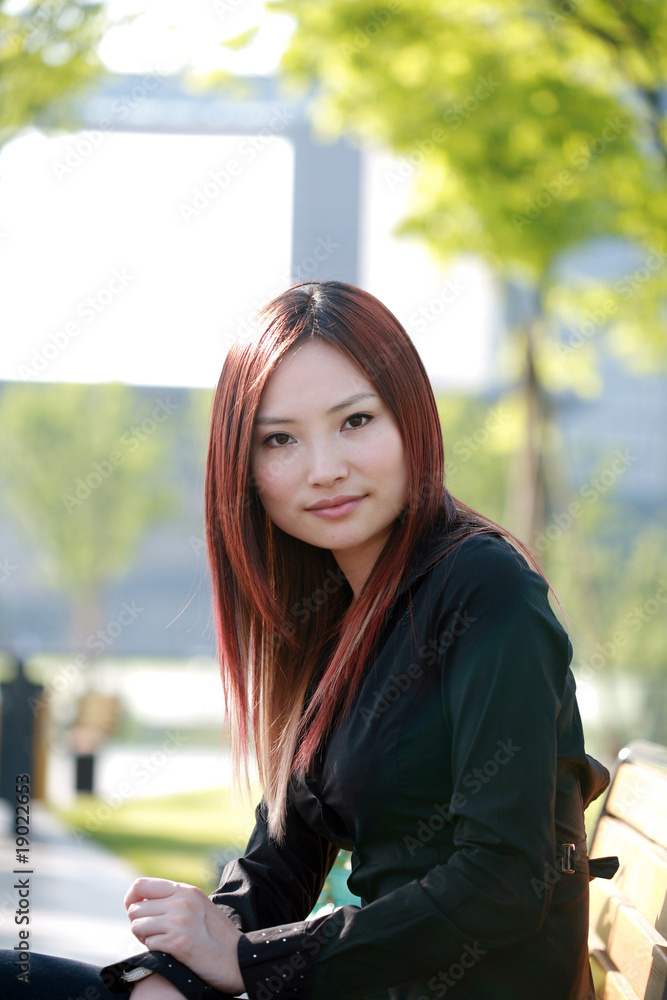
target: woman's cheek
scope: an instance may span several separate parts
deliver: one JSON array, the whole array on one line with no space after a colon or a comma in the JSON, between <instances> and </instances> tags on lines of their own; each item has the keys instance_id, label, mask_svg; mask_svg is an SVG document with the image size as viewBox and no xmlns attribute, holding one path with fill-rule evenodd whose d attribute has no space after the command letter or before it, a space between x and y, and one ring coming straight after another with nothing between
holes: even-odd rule
<instances>
[{"instance_id":1,"label":"woman's cheek","mask_svg":"<svg viewBox=\"0 0 667 1000\"><path fill-rule=\"evenodd\" d=\"M269 462L257 468L255 475L255 482L259 497L268 515L273 519L284 517L285 510L293 494L289 481L289 477L285 475L285 469L278 464Z\"/></svg>"},{"instance_id":2,"label":"woman's cheek","mask_svg":"<svg viewBox=\"0 0 667 1000\"><path fill-rule=\"evenodd\" d=\"M282 470L277 462L270 460L264 464L259 479L259 483L258 487L260 495L264 502L270 502L272 498L279 498L284 488Z\"/></svg>"},{"instance_id":3,"label":"woman's cheek","mask_svg":"<svg viewBox=\"0 0 667 1000\"><path fill-rule=\"evenodd\" d=\"M251 476L260 495L270 493L272 487L275 483L276 478L279 471L277 463L269 454L256 458L251 467Z\"/></svg>"}]
</instances>

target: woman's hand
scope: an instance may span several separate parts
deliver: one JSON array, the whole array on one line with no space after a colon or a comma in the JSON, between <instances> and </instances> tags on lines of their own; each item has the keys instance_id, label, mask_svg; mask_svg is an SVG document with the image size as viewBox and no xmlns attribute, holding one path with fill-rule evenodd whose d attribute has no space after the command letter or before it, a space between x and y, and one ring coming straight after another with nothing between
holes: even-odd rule
<instances>
[{"instance_id":1,"label":"woman's hand","mask_svg":"<svg viewBox=\"0 0 667 1000\"><path fill-rule=\"evenodd\" d=\"M241 932L225 914L197 887L164 879L143 877L133 883L124 899L133 934L149 949L166 952L190 968L207 983L220 991L233 994L246 991L237 960L237 946ZM137 987L153 980L152 976L138 982ZM156 1000L162 994L155 993Z\"/></svg>"}]
</instances>

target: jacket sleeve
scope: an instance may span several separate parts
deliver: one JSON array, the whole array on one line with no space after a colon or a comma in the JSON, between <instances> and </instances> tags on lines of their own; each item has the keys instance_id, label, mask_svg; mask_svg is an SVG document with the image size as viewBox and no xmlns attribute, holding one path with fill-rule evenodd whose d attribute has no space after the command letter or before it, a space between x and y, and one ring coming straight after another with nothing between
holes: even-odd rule
<instances>
[{"instance_id":1,"label":"jacket sleeve","mask_svg":"<svg viewBox=\"0 0 667 1000\"><path fill-rule=\"evenodd\" d=\"M256 824L249 840L244 856L227 864L222 873L219 887L210 895L211 900L223 909L238 928L245 932L281 924L304 920L316 903L339 849L310 828L293 805L290 797L288 801L285 841L279 846L268 837L266 804L263 798L255 810Z\"/></svg>"},{"instance_id":2,"label":"jacket sleeve","mask_svg":"<svg viewBox=\"0 0 667 1000\"><path fill-rule=\"evenodd\" d=\"M449 813L454 825L454 854L416 879L360 908L349 904L315 920L248 931L239 939L239 962L250 1000L269 1000L274 996L331 1000L359 998L400 984L424 981L466 956L473 963L491 950L513 945L540 929L551 895L544 876L555 860L554 819L557 749L557 721L567 681L571 645L549 606L546 583L509 544L486 538L480 545L461 544L445 587L436 569L428 583L436 633L455 636L440 652L438 664L442 714L433 739L452 741L452 789Z\"/></svg>"}]
</instances>

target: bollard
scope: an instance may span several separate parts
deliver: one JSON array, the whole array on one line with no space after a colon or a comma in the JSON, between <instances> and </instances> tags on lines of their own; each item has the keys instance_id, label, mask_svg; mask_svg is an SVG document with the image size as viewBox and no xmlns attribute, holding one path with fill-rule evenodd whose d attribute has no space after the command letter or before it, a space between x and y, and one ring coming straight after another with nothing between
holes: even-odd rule
<instances>
[{"instance_id":1,"label":"bollard","mask_svg":"<svg viewBox=\"0 0 667 1000\"><path fill-rule=\"evenodd\" d=\"M0 685L2 701L0 720L0 798L15 801L16 774L26 773L31 775L33 798L44 798L45 748L44 734L46 719L46 704L42 698L43 686L29 681L25 675L23 659L14 658L16 673L14 679ZM31 706L39 706L36 713Z\"/></svg>"},{"instance_id":2,"label":"bollard","mask_svg":"<svg viewBox=\"0 0 667 1000\"><path fill-rule=\"evenodd\" d=\"M118 722L120 707L119 699L113 695L106 695L93 691L88 691L80 699L76 721L68 732L68 739L75 756L75 788L77 793L95 794L95 755L98 749L114 731Z\"/></svg>"}]
</instances>

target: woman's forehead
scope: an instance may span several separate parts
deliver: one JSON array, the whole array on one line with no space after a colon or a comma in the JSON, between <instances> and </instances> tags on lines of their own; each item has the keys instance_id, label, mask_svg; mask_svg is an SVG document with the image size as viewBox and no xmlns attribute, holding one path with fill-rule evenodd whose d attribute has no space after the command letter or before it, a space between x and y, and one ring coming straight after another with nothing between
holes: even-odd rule
<instances>
[{"instance_id":1,"label":"woman's forehead","mask_svg":"<svg viewBox=\"0 0 667 1000\"><path fill-rule=\"evenodd\" d=\"M265 402L283 397L294 398L296 394L310 396L315 392L323 393L328 399L332 391L337 393L343 388L349 389L349 394L362 391L375 392L375 388L365 373L341 350L320 340L313 340L293 347L285 354L269 377L262 393L262 407Z\"/></svg>"}]
</instances>

